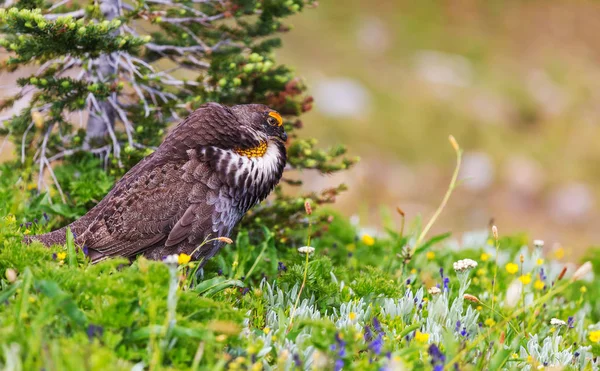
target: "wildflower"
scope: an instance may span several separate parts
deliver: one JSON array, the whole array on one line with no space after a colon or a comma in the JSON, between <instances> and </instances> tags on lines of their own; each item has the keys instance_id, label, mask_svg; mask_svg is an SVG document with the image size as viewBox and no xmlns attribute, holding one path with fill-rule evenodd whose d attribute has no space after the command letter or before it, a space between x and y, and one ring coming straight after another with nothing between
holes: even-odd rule
<instances>
[{"instance_id":1,"label":"wildflower","mask_svg":"<svg viewBox=\"0 0 600 371\"><path fill-rule=\"evenodd\" d=\"M514 274L518 272L519 268L517 264L511 262L511 263L506 264L505 268L508 273L510 274Z\"/></svg>"},{"instance_id":2,"label":"wildflower","mask_svg":"<svg viewBox=\"0 0 600 371\"><path fill-rule=\"evenodd\" d=\"M540 266L544 264L544 259L540 258L538 258L536 262L537 265Z\"/></svg>"},{"instance_id":3,"label":"wildflower","mask_svg":"<svg viewBox=\"0 0 600 371\"><path fill-rule=\"evenodd\" d=\"M588 336L590 341L596 343L600 342L600 330L595 330L597 331L591 331Z\"/></svg>"},{"instance_id":4,"label":"wildflower","mask_svg":"<svg viewBox=\"0 0 600 371\"><path fill-rule=\"evenodd\" d=\"M565 326L566 324L566 322L562 320L556 318L552 318L550 321L550 323L551 325L556 327Z\"/></svg>"},{"instance_id":5,"label":"wildflower","mask_svg":"<svg viewBox=\"0 0 600 371\"><path fill-rule=\"evenodd\" d=\"M544 244L544 241L539 239L537 239L533 241L533 243L534 247L539 248L543 248Z\"/></svg>"},{"instance_id":6,"label":"wildflower","mask_svg":"<svg viewBox=\"0 0 600 371\"><path fill-rule=\"evenodd\" d=\"M429 294L434 296L440 294L441 292L441 291L437 286L433 286L429 288L428 291Z\"/></svg>"},{"instance_id":7,"label":"wildflower","mask_svg":"<svg viewBox=\"0 0 600 371\"><path fill-rule=\"evenodd\" d=\"M99 338L99 340L102 336L104 331L103 327L98 325L90 324L87 329L87 334L88 338L90 341L95 337Z\"/></svg>"},{"instance_id":8,"label":"wildflower","mask_svg":"<svg viewBox=\"0 0 600 371\"><path fill-rule=\"evenodd\" d=\"M534 282L533 287L537 290L542 290L545 286L544 282L538 279Z\"/></svg>"},{"instance_id":9,"label":"wildflower","mask_svg":"<svg viewBox=\"0 0 600 371\"><path fill-rule=\"evenodd\" d=\"M568 319L567 324L569 328L574 328L574 318L573 316L569 316Z\"/></svg>"},{"instance_id":10,"label":"wildflower","mask_svg":"<svg viewBox=\"0 0 600 371\"><path fill-rule=\"evenodd\" d=\"M376 339L372 341L369 345L369 348L377 355L379 355L381 353L383 346L383 337L382 333L379 333Z\"/></svg>"},{"instance_id":11,"label":"wildflower","mask_svg":"<svg viewBox=\"0 0 600 371\"><path fill-rule=\"evenodd\" d=\"M434 368L434 370L443 369L446 359L445 355L440 351L439 347L435 344L431 344L429 347L428 352L431 358L431 364Z\"/></svg>"},{"instance_id":12,"label":"wildflower","mask_svg":"<svg viewBox=\"0 0 600 371\"><path fill-rule=\"evenodd\" d=\"M278 261L278 271L282 272L280 271L286 272L287 270L287 268L284 263L280 261L279 263Z\"/></svg>"},{"instance_id":13,"label":"wildflower","mask_svg":"<svg viewBox=\"0 0 600 371\"><path fill-rule=\"evenodd\" d=\"M374 238L371 236L367 234L366 234L362 236L362 241L365 245L369 246L373 246L375 242Z\"/></svg>"},{"instance_id":14,"label":"wildflower","mask_svg":"<svg viewBox=\"0 0 600 371\"><path fill-rule=\"evenodd\" d=\"M369 326L367 325L365 326L364 327L364 338L365 342L369 342L373 339L372 332Z\"/></svg>"},{"instance_id":15,"label":"wildflower","mask_svg":"<svg viewBox=\"0 0 600 371\"><path fill-rule=\"evenodd\" d=\"M435 257L435 253L432 251L428 251L426 254L426 258L429 260L433 260Z\"/></svg>"},{"instance_id":16,"label":"wildflower","mask_svg":"<svg viewBox=\"0 0 600 371\"><path fill-rule=\"evenodd\" d=\"M587 291L587 287L583 286L580 288L580 292L582 293L586 293Z\"/></svg>"},{"instance_id":17,"label":"wildflower","mask_svg":"<svg viewBox=\"0 0 600 371\"><path fill-rule=\"evenodd\" d=\"M581 279L585 276L590 272L591 272L593 267L591 262L587 261L576 270L572 277L572 281L576 281Z\"/></svg>"},{"instance_id":18,"label":"wildflower","mask_svg":"<svg viewBox=\"0 0 600 371\"><path fill-rule=\"evenodd\" d=\"M489 327L493 327L496 323L495 319L489 318L484 321L484 324Z\"/></svg>"},{"instance_id":19,"label":"wildflower","mask_svg":"<svg viewBox=\"0 0 600 371\"><path fill-rule=\"evenodd\" d=\"M427 333L423 333L419 331L416 331L415 335L415 339L417 342L424 343L428 342L429 338L429 334Z\"/></svg>"},{"instance_id":20,"label":"wildflower","mask_svg":"<svg viewBox=\"0 0 600 371\"><path fill-rule=\"evenodd\" d=\"M189 263L191 259L191 256L184 253L180 253L178 257L178 264L182 265L185 264Z\"/></svg>"},{"instance_id":21,"label":"wildflower","mask_svg":"<svg viewBox=\"0 0 600 371\"><path fill-rule=\"evenodd\" d=\"M348 314L348 318L352 321L354 321L356 319L357 315L355 312L351 312Z\"/></svg>"},{"instance_id":22,"label":"wildflower","mask_svg":"<svg viewBox=\"0 0 600 371\"><path fill-rule=\"evenodd\" d=\"M58 253L57 254L57 259L62 261L66 259L67 253L65 252L60 252Z\"/></svg>"},{"instance_id":23,"label":"wildflower","mask_svg":"<svg viewBox=\"0 0 600 371\"><path fill-rule=\"evenodd\" d=\"M267 335L270 333L271 329L269 327L265 327L263 330L263 332Z\"/></svg>"},{"instance_id":24,"label":"wildflower","mask_svg":"<svg viewBox=\"0 0 600 371\"><path fill-rule=\"evenodd\" d=\"M559 247L553 252L555 259L559 260L563 258L565 254L565 251L563 247Z\"/></svg>"},{"instance_id":25,"label":"wildflower","mask_svg":"<svg viewBox=\"0 0 600 371\"><path fill-rule=\"evenodd\" d=\"M450 288L448 287L449 285L449 281L450 281L448 277L445 277L443 281L443 286L445 291L446 289L446 291Z\"/></svg>"},{"instance_id":26,"label":"wildflower","mask_svg":"<svg viewBox=\"0 0 600 371\"><path fill-rule=\"evenodd\" d=\"M5 217L5 221L6 220L8 224L12 224L16 223L16 217L14 215L10 214Z\"/></svg>"},{"instance_id":27,"label":"wildflower","mask_svg":"<svg viewBox=\"0 0 600 371\"><path fill-rule=\"evenodd\" d=\"M477 267L477 262L471 259L463 259L465 260L460 260L454 263L453 267L455 271L460 272L467 271L476 267Z\"/></svg>"},{"instance_id":28,"label":"wildflower","mask_svg":"<svg viewBox=\"0 0 600 371\"><path fill-rule=\"evenodd\" d=\"M378 333L382 333L383 331L383 330L379 321L377 317L373 317L373 327Z\"/></svg>"},{"instance_id":29,"label":"wildflower","mask_svg":"<svg viewBox=\"0 0 600 371\"><path fill-rule=\"evenodd\" d=\"M490 255L486 253L482 253L480 257L480 260L486 262L484 261L488 261L490 257Z\"/></svg>"},{"instance_id":30,"label":"wildflower","mask_svg":"<svg viewBox=\"0 0 600 371\"><path fill-rule=\"evenodd\" d=\"M470 301L474 303L479 303L480 301L476 296L469 294L464 294L463 298L466 300Z\"/></svg>"},{"instance_id":31,"label":"wildflower","mask_svg":"<svg viewBox=\"0 0 600 371\"><path fill-rule=\"evenodd\" d=\"M315 249L314 247L308 246L303 246L299 248L298 247L298 252L302 254L310 254L314 253Z\"/></svg>"},{"instance_id":32,"label":"wildflower","mask_svg":"<svg viewBox=\"0 0 600 371\"><path fill-rule=\"evenodd\" d=\"M520 281L525 285L529 284L531 281L531 274L527 274L525 275L521 275L519 278Z\"/></svg>"},{"instance_id":33,"label":"wildflower","mask_svg":"<svg viewBox=\"0 0 600 371\"><path fill-rule=\"evenodd\" d=\"M27 235L31 234L31 231L29 229L25 229L24 234Z\"/></svg>"}]
</instances>

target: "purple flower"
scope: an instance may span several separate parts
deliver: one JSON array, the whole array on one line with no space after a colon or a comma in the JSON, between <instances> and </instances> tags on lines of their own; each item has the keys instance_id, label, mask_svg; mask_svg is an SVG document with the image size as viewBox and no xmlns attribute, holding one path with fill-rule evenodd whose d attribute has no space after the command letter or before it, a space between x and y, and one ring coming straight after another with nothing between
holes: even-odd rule
<instances>
[{"instance_id":1,"label":"purple flower","mask_svg":"<svg viewBox=\"0 0 600 371\"><path fill-rule=\"evenodd\" d=\"M282 272L280 271L286 272L287 270L287 268L284 263L280 261L279 263L278 261L278 271Z\"/></svg>"},{"instance_id":2,"label":"purple flower","mask_svg":"<svg viewBox=\"0 0 600 371\"><path fill-rule=\"evenodd\" d=\"M219 277L220 276L223 275L223 270L222 269L218 269L217 273Z\"/></svg>"},{"instance_id":3,"label":"purple flower","mask_svg":"<svg viewBox=\"0 0 600 371\"><path fill-rule=\"evenodd\" d=\"M569 318L568 316L568 328L574 328L574 317L570 316Z\"/></svg>"},{"instance_id":4,"label":"purple flower","mask_svg":"<svg viewBox=\"0 0 600 371\"><path fill-rule=\"evenodd\" d=\"M47 221L49 221L49 218L46 212L43 212L43 218Z\"/></svg>"},{"instance_id":5,"label":"purple flower","mask_svg":"<svg viewBox=\"0 0 600 371\"><path fill-rule=\"evenodd\" d=\"M411 281L410 278L406 280L406 285L410 285Z\"/></svg>"},{"instance_id":6,"label":"purple flower","mask_svg":"<svg viewBox=\"0 0 600 371\"><path fill-rule=\"evenodd\" d=\"M381 333L383 332L383 330L379 321L377 318L378 317L373 317L373 326L376 332Z\"/></svg>"},{"instance_id":7,"label":"purple flower","mask_svg":"<svg viewBox=\"0 0 600 371\"><path fill-rule=\"evenodd\" d=\"M294 353L293 358L294 362L297 367L301 367L302 365L302 363L300 358L298 354L296 353Z\"/></svg>"},{"instance_id":8,"label":"purple flower","mask_svg":"<svg viewBox=\"0 0 600 371\"><path fill-rule=\"evenodd\" d=\"M242 292L242 296L246 295L250 290L247 286L246 288L243 288Z\"/></svg>"},{"instance_id":9,"label":"purple flower","mask_svg":"<svg viewBox=\"0 0 600 371\"><path fill-rule=\"evenodd\" d=\"M38 219L36 218L34 218L34 223L37 224L38 224Z\"/></svg>"},{"instance_id":10,"label":"purple flower","mask_svg":"<svg viewBox=\"0 0 600 371\"><path fill-rule=\"evenodd\" d=\"M89 254L89 249L86 244L85 246L84 244L83 248L83 252L85 256L88 256Z\"/></svg>"},{"instance_id":11,"label":"purple flower","mask_svg":"<svg viewBox=\"0 0 600 371\"><path fill-rule=\"evenodd\" d=\"M87 329L87 334L90 341L95 337L99 338L102 337L104 331L102 326L98 326L93 324L90 324Z\"/></svg>"},{"instance_id":12,"label":"purple flower","mask_svg":"<svg viewBox=\"0 0 600 371\"><path fill-rule=\"evenodd\" d=\"M369 326L367 324L364 328L364 338L365 342L369 342L373 339L373 335L371 330Z\"/></svg>"},{"instance_id":13,"label":"purple flower","mask_svg":"<svg viewBox=\"0 0 600 371\"><path fill-rule=\"evenodd\" d=\"M429 347L428 352L431 358L431 365L434 366L434 370L443 370L444 362L445 364L446 359L445 355L441 352L439 348L436 344L432 343Z\"/></svg>"},{"instance_id":14,"label":"purple flower","mask_svg":"<svg viewBox=\"0 0 600 371\"><path fill-rule=\"evenodd\" d=\"M444 290L448 291L448 286L450 281L448 277L445 277L443 280Z\"/></svg>"},{"instance_id":15,"label":"purple flower","mask_svg":"<svg viewBox=\"0 0 600 371\"><path fill-rule=\"evenodd\" d=\"M57 259L57 254L55 253L52 254L52 259L55 260Z\"/></svg>"},{"instance_id":16,"label":"purple flower","mask_svg":"<svg viewBox=\"0 0 600 371\"><path fill-rule=\"evenodd\" d=\"M376 339L372 341L369 345L369 348L377 355L381 354L381 352L383 348L383 337L382 333L379 333Z\"/></svg>"},{"instance_id":17,"label":"purple flower","mask_svg":"<svg viewBox=\"0 0 600 371\"><path fill-rule=\"evenodd\" d=\"M455 332L459 332L460 330L461 324L460 320L458 320L455 325Z\"/></svg>"},{"instance_id":18,"label":"purple flower","mask_svg":"<svg viewBox=\"0 0 600 371\"><path fill-rule=\"evenodd\" d=\"M337 359L335 362L334 366L334 370L336 371L340 371L342 370L344 365L344 361L341 359Z\"/></svg>"},{"instance_id":19,"label":"purple flower","mask_svg":"<svg viewBox=\"0 0 600 371\"><path fill-rule=\"evenodd\" d=\"M462 331L460 333L461 336L466 337L468 333L467 334L466 327L463 327Z\"/></svg>"},{"instance_id":20,"label":"purple flower","mask_svg":"<svg viewBox=\"0 0 600 371\"><path fill-rule=\"evenodd\" d=\"M444 277L444 272L443 268L440 268L439 273L440 271L440 275L443 280Z\"/></svg>"}]
</instances>

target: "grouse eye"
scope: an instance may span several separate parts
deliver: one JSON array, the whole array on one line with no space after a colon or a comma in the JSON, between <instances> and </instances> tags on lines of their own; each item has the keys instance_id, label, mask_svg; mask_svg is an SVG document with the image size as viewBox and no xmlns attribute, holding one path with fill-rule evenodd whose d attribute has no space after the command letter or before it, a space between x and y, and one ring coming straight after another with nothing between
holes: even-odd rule
<instances>
[{"instance_id":1,"label":"grouse eye","mask_svg":"<svg viewBox=\"0 0 600 371\"><path fill-rule=\"evenodd\" d=\"M277 119L273 117L268 117L267 119L267 123L271 126L279 126L279 123Z\"/></svg>"}]
</instances>

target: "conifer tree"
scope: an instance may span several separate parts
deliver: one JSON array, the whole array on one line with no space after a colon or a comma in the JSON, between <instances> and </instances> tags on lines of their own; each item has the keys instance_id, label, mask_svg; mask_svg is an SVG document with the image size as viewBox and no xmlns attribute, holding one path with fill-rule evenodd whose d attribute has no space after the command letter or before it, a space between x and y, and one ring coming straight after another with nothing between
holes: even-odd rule
<instances>
[{"instance_id":1,"label":"conifer tree","mask_svg":"<svg viewBox=\"0 0 600 371\"><path fill-rule=\"evenodd\" d=\"M341 146L325 150L316 148L314 139L299 139L297 132L302 126L299 115L311 109L312 98L306 94L306 86L288 67L275 63L273 50L282 44L277 34L288 30L282 19L316 4L311 0L104 0L86 3L69 0L8 0L0 10L0 44L10 55L0 63L0 73L20 73L33 66L35 72L18 80L20 92L0 103L0 108L6 112L18 99L28 99L28 105L20 112L0 117L1 134L8 135L18 148L18 161L22 171L36 183L38 192L55 189L53 212L72 218L97 202L98 194L76 199L85 187L75 186L73 178L87 176L79 172L68 175L60 168L71 165L95 175L88 176L89 189L107 179L109 184L159 145L169 125L177 122L206 101L214 101L226 104L265 103L284 115L286 129L290 134L288 170L314 169L328 173L347 169L355 161L344 157L345 149ZM256 210L246 222L275 226L283 232L299 220L305 197L310 197L317 203L332 201L342 187L316 194L294 197L286 196L279 188L273 202ZM55 205L79 203L76 214ZM294 185L300 184L284 174L285 182ZM100 159L91 166L90 158ZM99 166L105 171L92 169Z\"/></svg>"}]
</instances>

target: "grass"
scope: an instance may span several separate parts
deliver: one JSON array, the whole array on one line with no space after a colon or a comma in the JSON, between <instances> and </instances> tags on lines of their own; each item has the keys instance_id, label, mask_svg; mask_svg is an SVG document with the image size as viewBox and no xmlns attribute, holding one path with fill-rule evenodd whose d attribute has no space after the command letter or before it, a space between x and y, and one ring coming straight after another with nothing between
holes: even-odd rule
<instances>
[{"instance_id":1,"label":"grass","mask_svg":"<svg viewBox=\"0 0 600 371\"><path fill-rule=\"evenodd\" d=\"M0 225L0 368L19 369L80 370L113 369L185 370L400 369L535 369L546 366L596 370L600 350L599 259L591 252L592 265L572 266L559 251L545 252L538 241L534 248L524 236L507 237L486 231L475 232L458 239L445 234L426 238L426 232L442 211L447 198L425 229L418 220L398 230L390 227L385 235L366 235L337 214L327 226L315 225L304 231L315 254L300 254L295 244L277 242L269 230L239 232L234 243L226 247L201 270L184 256L175 256L162 263L139 258L132 264L116 258L92 266L70 237L66 245L48 249L37 244L22 245L23 233L38 233L49 228L44 218L21 225L23 210L9 204L23 197L4 189ZM460 148L453 142L459 160ZM455 178L448 192L458 184Z\"/></svg>"}]
</instances>

